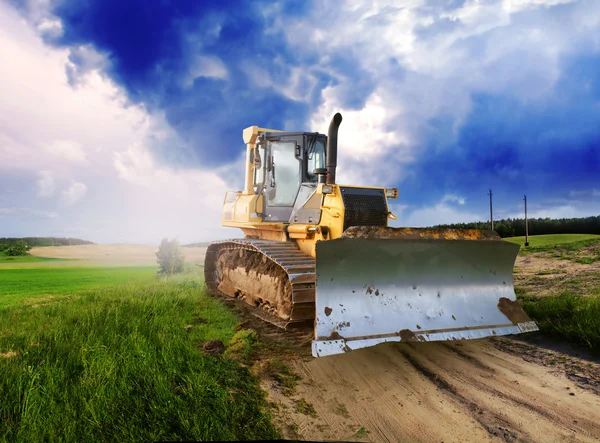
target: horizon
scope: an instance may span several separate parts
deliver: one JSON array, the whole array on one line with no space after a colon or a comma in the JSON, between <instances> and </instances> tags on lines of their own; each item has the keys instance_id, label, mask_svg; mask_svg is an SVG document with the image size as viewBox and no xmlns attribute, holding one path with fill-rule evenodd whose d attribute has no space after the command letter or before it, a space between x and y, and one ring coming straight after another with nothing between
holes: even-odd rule
<instances>
[{"instance_id":1,"label":"horizon","mask_svg":"<svg viewBox=\"0 0 600 443\"><path fill-rule=\"evenodd\" d=\"M292 131L325 131L334 112L342 113L337 175L340 183L398 188L400 196L389 205L398 218L390 226L417 227L489 221L489 188L493 191L494 220L523 217L523 194L528 196L528 218L579 218L600 215L600 113L596 111L600 93L600 38L600 3L589 0L503 0L481 3L463 0L442 5L431 0L414 0L399 8L358 0L347 0L332 5L316 0L298 6L287 0L265 3L179 1L176 6L154 1L91 0L84 5L74 0L46 1L0 0L0 55L9 62L0 72L3 99L0 109L0 236L17 238L39 236L81 238L103 244L133 243L151 245L165 237L178 239L183 244L236 237L241 231L221 226L221 206L226 191L242 189L245 157L242 129L254 125Z\"/></svg>"}]
</instances>

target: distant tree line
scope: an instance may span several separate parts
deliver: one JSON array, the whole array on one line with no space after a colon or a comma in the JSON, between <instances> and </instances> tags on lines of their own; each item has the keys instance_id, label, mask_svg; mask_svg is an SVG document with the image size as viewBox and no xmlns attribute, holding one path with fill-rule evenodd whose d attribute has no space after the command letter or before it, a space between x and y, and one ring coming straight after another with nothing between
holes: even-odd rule
<instances>
[{"instance_id":1,"label":"distant tree line","mask_svg":"<svg viewBox=\"0 0 600 443\"><path fill-rule=\"evenodd\" d=\"M592 216L584 218L563 218L559 219L543 218L528 218L529 235L560 234L600 234L600 216ZM525 219L509 219L494 220L494 231L502 237L525 236ZM481 229L486 230L490 229L490 221L486 222L477 222L437 225L433 227L440 228L475 229Z\"/></svg>"},{"instance_id":2,"label":"distant tree line","mask_svg":"<svg viewBox=\"0 0 600 443\"><path fill-rule=\"evenodd\" d=\"M10 246L14 245L21 241L30 247L47 246L64 246L77 245L94 244L93 242L75 238L40 237L26 237L24 238L0 238L0 248L3 245Z\"/></svg>"}]
</instances>

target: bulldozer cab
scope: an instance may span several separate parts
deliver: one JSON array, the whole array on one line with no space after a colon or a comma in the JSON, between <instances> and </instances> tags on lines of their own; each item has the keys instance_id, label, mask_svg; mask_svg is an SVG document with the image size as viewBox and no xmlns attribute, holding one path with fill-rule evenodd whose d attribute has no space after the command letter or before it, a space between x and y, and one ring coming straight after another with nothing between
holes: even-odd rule
<instances>
[{"instance_id":1,"label":"bulldozer cab","mask_svg":"<svg viewBox=\"0 0 600 443\"><path fill-rule=\"evenodd\" d=\"M263 204L262 216L264 221L288 223L298 199L306 200L315 189L320 175L325 175L325 154L326 136L318 133L264 133L256 146L253 160L254 164L254 193L263 195Z\"/></svg>"}]
</instances>

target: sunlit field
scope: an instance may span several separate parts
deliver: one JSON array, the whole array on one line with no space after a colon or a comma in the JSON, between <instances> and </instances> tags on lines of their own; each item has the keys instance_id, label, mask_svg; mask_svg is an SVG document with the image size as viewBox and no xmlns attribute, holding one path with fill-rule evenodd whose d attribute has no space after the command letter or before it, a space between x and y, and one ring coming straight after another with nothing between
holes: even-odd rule
<instances>
[{"instance_id":1,"label":"sunlit field","mask_svg":"<svg viewBox=\"0 0 600 443\"><path fill-rule=\"evenodd\" d=\"M272 439L278 437L266 408L266 402L256 380L239 363L222 355L210 356L202 352L202 343L214 339L230 344L238 321L230 311L217 301L205 295L201 278L195 274L165 280L156 278L156 267L64 267L56 268L0 269L0 441L13 442L58 441L76 442L89 441L222 440Z\"/></svg>"}]
</instances>

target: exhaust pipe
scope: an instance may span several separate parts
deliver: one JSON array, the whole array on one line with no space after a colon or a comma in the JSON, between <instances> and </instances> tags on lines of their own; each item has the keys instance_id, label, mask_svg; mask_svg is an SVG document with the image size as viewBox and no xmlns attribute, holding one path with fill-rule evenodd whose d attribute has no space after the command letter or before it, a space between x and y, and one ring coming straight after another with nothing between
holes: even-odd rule
<instances>
[{"instance_id":1,"label":"exhaust pipe","mask_svg":"<svg viewBox=\"0 0 600 443\"><path fill-rule=\"evenodd\" d=\"M328 129L328 133L326 151L326 167L327 171L326 180L326 184L335 184L335 180L337 161L337 152L338 130L342 120L342 117L340 113L336 113L332 119Z\"/></svg>"}]
</instances>

